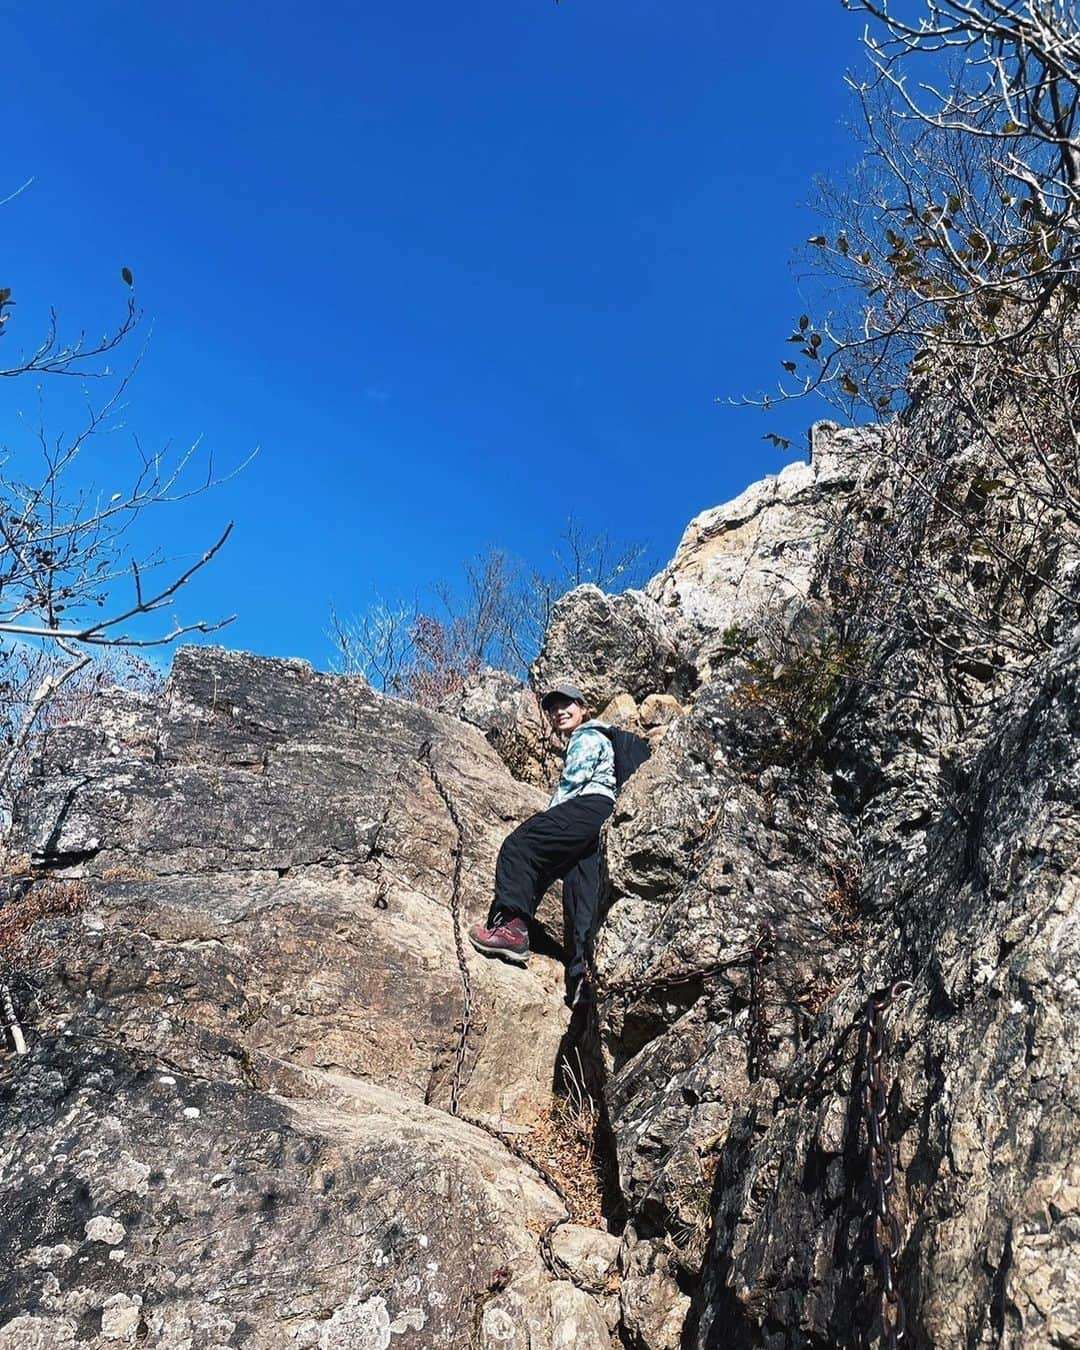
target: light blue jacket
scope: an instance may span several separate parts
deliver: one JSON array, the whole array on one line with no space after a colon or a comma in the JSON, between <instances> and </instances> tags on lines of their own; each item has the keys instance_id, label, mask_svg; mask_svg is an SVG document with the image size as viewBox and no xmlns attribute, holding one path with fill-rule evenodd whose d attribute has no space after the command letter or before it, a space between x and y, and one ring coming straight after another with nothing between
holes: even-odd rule
<instances>
[{"instance_id":1,"label":"light blue jacket","mask_svg":"<svg viewBox=\"0 0 1080 1350\"><path fill-rule=\"evenodd\" d=\"M578 796L589 794L600 794L614 800L616 782L612 742L602 729L606 725L595 720L584 723L573 732L568 742L561 777L549 804L548 809Z\"/></svg>"}]
</instances>

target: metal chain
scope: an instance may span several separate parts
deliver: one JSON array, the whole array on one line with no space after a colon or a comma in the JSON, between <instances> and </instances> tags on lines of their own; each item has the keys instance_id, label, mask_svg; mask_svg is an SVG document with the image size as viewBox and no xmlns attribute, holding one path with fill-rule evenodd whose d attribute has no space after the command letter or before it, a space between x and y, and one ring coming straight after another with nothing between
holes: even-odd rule
<instances>
[{"instance_id":1,"label":"metal chain","mask_svg":"<svg viewBox=\"0 0 1080 1350\"><path fill-rule=\"evenodd\" d=\"M843 1065L849 1041L855 1029L853 1022L844 1029L825 1055L813 1068L791 1073L781 1084L780 1100L785 1104L806 1101L813 1095L818 1100L825 1092L825 1084ZM806 1045L802 1048L803 1057L807 1056L810 1046Z\"/></svg>"},{"instance_id":2,"label":"metal chain","mask_svg":"<svg viewBox=\"0 0 1080 1350\"><path fill-rule=\"evenodd\" d=\"M867 1216L872 1228L874 1256L878 1266L882 1345L889 1350L897 1350L906 1335L906 1309L898 1287L896 1265L901 1249L901 1232L895 1212L895 1166L889 1135L889 1085L885 1067L885 1015L898 997L912 988L911 982L901 980L871 995L865 1004L859 1028L857 1090L867 1137L867 1170L871 1200Z\"/></svg>"},{"instance_id":3,"label":"metal chain","mask_svg":"<svg viewBox=\"0 0 1080 1350\"><path fill-rule=\"evenodd\" d=\"M592 958L591 944L585 955L587 977L598 999L618 995L627 999L652 991L708 979L740 965L749 965L751 1010L749 1027L748 1072L754 1082L768 1062L768 1027L764 1004L763 967L771 957L774 941L772 926L763 922L754 946L724 961L656 977L646 977L607 986L600 979ZM464 829L456 807L431 758L432 743L425 740L416 758L423 763L454 825L458 836L452 880L451 909L454 927L455 948L463 992L463 1014L450 1095L450 1113L499 1140L506 1148L540 1176L569 1211L569 1197L555 1176L510 1136L476 1117L461 1115L459 1101L472 1017L472 994L461 930L460 915ZM555 1254L551 1242L554 1234L567 1220L551 1221L539 1238L539 1250L546 1265L557 1278L568 1278L586 1292L600 1296L609 1292L606 1286L580 1277Z\"/></svg>"},{"instance_id":4,"label":"metal chain","mask_svg":"<svg viewBox=\"0 0 1080 1350\"><path fill-rule=\"evenodd\" d=\"M770 1060L769 1029L765 1001L765 968L771 959L775 943L774 930L768 922L762 922L758 936L750 955L749 966L749 1001L747 1036L747 1076L750 1083L756 1083L763 1073L768 1071Z\"/></svg>"},{"instance_id":5,"label":"metal chain","mask_svg":"<svg viewBox=\"0 0 1080 1350\"><path fill-rule=\"evenodd\" d=\"M556 1279L567 1279L584 1292L597 1297L602 1297L613 1292L606 1282L602 1283L582 1276L576 1272L553 1251L552 1239L555 1232L568 1221L560 1219L550 1223L539 1238L539 1248L542 1258Z\"/></svg>"},{"instance_id":6,"label":"metal chain","mask_svg":"<svg viewBox=\"0 0 1080 1350\"><path fill-rule=\"evenodd\" d=\"M430 740L423 743L416 758L425 766L433 784L444 804L457 833L457 844L453 851L454 859L450 908L452 919L456 954L463 994L463 1011L450 1093L450 1114L459 1116L459 1100L468 1047L468 1040L472 1019L472 992L461 928L461 880L464 850L464 829L455 805L431 758L432 744Z\"/></svg>"},{"instance_id":7,"label":"metal chain","mask_svg":"<svg viewBox=\"0 0 1080 1350\"><path fill-rule=\"evenodd\" d=\"M629 1002L641 996L658 990L707 980L722 974L730 969L749 964L753 955L753 948L748 948L725 960L698 967L652 976L647 975L609 984L603 981L596 970L590 951L587 955L586 965L591 987L598 1002L617 997Z\"/></svg>"},{"instance_id":8,"label":"metal chain","mask_svg":"<svg viewBox=\"0 0 1080 1350\"><path fill-rule=\"evenodd\" d=\"M450 1094L450 1113L470 1125L498 1140L507 1150L537 1173L555 1194L569 1213L571 1208L570 1198L555 1176L511 1136L481 1119L460 1113L460 1093L472 1020L472 993L460 923L464 828L454 803L431 759L432 743L425 741L416 758L426 767L432 782L445 806L458 835L452 881L451 909L454 927L455 946L463 993L463 1013ZM552 1236L568 1219L557 1219L548 1224L538 1241L541 1257L556 1279L569 1279L584 1291L597 1296L609 1292L606 1287L579 1276L556 1255L552 1246Z\"/></svg>"},{"instance_id":9,"label":"metal chain","mask_svg":"<svg viewBox=\"0 0 1080 1350\"><path fill-rule=\"evenodd\" d=\"M765 994L764 968L772 958L775 945L775 934L771 925L765 922L761 926L753 947L746 949L723 961L661 975L645 976L610 984L603 981L596 969L591 948L585 954L586 977L598 1003L619 996L627 1005L647 994L696 982L705 982L741 966L749 967L749 1006L747 1060L747 1074L750 1082L755 1082L769 1067L768 1025Z\"/></svg>"},{"instance_id":10,"label":"metal chain","mask_svg":"<svg viewBox=\"0 0 1080 1350\"><path fill-rule=\"evenodd\" d=\"M497 1140L513 1155L533 1170L557 1196L569 1214L571 1210L570 1198L558 1179L521 1144L512 1136L479 1118L467 1115L460 1115L462 1121L481 1130ZM540 1253L545 1263L557 1279L569 1279L584 1291L594 1295L603 1295L611 1291L604 1285L590 1281L576 1274L553 1250L552 1239L555 1232L570 1220L560 1218L549 1223L538 1240Z\"/></svg>"},{"instance_id":11,"label":"metal chain","mask_svg":"<svg viewBox=\"0 0 1080 1350\"><path fill-rule=\"evenodd\" d=\"M507 1150L537 1173L568 1209L570 1205L569 1197L560 1183L548 1169L531 1155L514 1137L495 1126L477 1117L463 1114L458 1116L463 1122L481 1130L500 1142Z\"/></svg>"}]
</instances>

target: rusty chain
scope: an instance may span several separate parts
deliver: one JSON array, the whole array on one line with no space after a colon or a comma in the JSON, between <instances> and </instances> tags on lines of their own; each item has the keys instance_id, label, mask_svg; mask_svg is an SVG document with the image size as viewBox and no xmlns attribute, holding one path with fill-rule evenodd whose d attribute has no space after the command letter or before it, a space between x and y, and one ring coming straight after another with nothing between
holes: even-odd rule
<instances>
[{"instance_id":1,"label":"rusty chain","mask_svg":"<svg viewBox=\"0 0 1080 1350\"><path fill-rule=\"evenodd\" d=\"M479 1118L460 1113L460 1094L472 1021L473 1002L460 921L464 829L455 805L431 758L432 743L426 740L417 755L417 760L423 764L447 810L458 836L454 857L451 901L456 953L463 991L463 1012L450 1095L450 1114L497 1140L512 1154L532 1169L556 1195L569 1214L571 1207L570 1197L555 1176L510 1135ZM586 1292L597 1295L609 1292L606 1287L583 1278L572 1270L553 1252L552 1235L568 1220L556 1219L548 1224L538 1241L540 1255L556 1279L569 1279Z\"/></svg>"},{"instance_id":2,"label":"rusty chain","mask_svg":"<svg viewBox=\"0 0 1080 1350\"><path fill-rule=\"evenodd\" d=\"M600 978L590 955L586 963L591 985L599 1002L617 997L628 1003L646 994L714 978L730 969L749 964L754 950L749 948L727 959L703 966L674 971L668 974L648 975L608 984Z\"/></svg>"},{"instance_id":3,"label":"rusty chain","mask_svg":"<svg viewBox=\"0 0 1080 1350\"><path fill-rule=\"evenodd\" d=\"M466 960L460 920L464 830L454 802L431 759L431 741L425 741L416 757L425 767L456 829L458 838L454 856L451 902L456 953L463 991L463 1012L450 1095L450 1114L499 1141L507 1150L537 1173L558 1198L569 1214L571 1207L569 1196L554 1175L510 1135L477 1117L462 1114L460 1110L460 1093L472 1020L472 990ZM538 1241L541 1257L557 1279L569 1279L586 1292L598 1295L608 1292L606 1287L585 1279L573 1271L553 1252L552 1235L568 1220L556 1219L548 1224Z\"/></svg>"},{"instance_id":4,"label":"rusty chain","mask_svg":"<svg viewBox=\"0 0 1080 1350\"><path fill-rule=\"evenodd\" d=\"M906 1336L906 1309L897 1284L896 1265L901 1250L901 1234L895 1211L895 1170L888 1125L888 1084L885 1077L885 1016L897 997L912 988L908 981L898 981L867 999L859 1027L859 1072L856 1085L867 1138L867 1168L872 1191L870 1212L875 1260L879 1269L881 1340L886 1350L898 1350ZM749 967L749 1003L747 1031L747 1077L753 1084L769 1069L768 1024L765 995L765 970L775 950L775 934L770 924L763 922L752 947L723 961L663 975L645 976L606 986L597 973L591 949L586 953L586 971L598 1000L619 997L627 1001L657 990L707 980L739 966ZM461 1115L459 1101L472 1017L472 991L465 957L460 918L464 830L455 805L431 759L431 742L425 742L416 758L424 764L458 834L452 881L451 909L454 925L455 947L463 991L463 1013L451 1087L450 1113L494 1138L541 1177L568 1210L569 1197L554 1175L508 1134L477 1118ZM565 1220L557 1219L548 1224L538 1240L541 1257L555 1278L570 1279L586 1292L600 1296L607 1288L576 1275L555 1253L551 1239Z\"/></svg>"},{"instance_id":5,"label":"rusty chain","mask_svg":"<svg viewBox=\"0 0 1080 1350\"><path fill-rule=\"evenodd\" d=\"M570 1204L569 1197L555 1176L540 1162L529 1153L513 1136L484 1120L467 1114L458 1116L463 1122L484 1132L502 1144L507 1150L537 1173L568 1209Z\"/></svg>"},{"instance_id":6,"label":"rusty chain","mask_svg":"<svg viewBox=\"0 0 1080 1350\"><path fill-rule=\"evenodd\" d=\"M889 1087L885 1065L885 1016L897 998L913 988L909 981L901 980L870 995L865 1004L859 1026L857 1092L867 1139L867 1169L871 1198L867 1216L872 1227L873 1250L878 1269L882 1344L889 1350L897 1350L906 1335L906 1310L897 1282L896 1263L901 1251L901 1233L895 1210L895 1166L889 1134Z\"/></svg>"},{"instance_id":7,"label":"rusty chain","mask_svg":"<svg viewBox=\"0 0 1080 1350\"><path fill-rule=\"evenodd\" d=\"M454 860L450 906L453 926L456 957L461 980L463 1003L461 1024L450 1091L450 1115L459 1116L459 1101L468 1048L468 1040L472 1019L472 991L461 928L461 880L464 850L464 829L455 805L431 758L432 744L430 740L423 742L416 759L424 765L437 792L444 804L457 833L457 844L453 851Z\"/></svg>"},{"instance_id":8,"label":"rusty chain","mask_svg":"<svg viewBox=\"0 0 1080 1350\"><path fill-rule=\"evenodd\" d=\"M885 1019L895 1000L912 989L911 981L900 980L868 997L860 1017L841 1037L816 1070L788 1083L783 1095L789 1100L807 1095L838 1067L853 1030L859 1031L855 1087L867 1140L867 1173L870 1189L868 1212L879 1285L881 1340L884 1350L900 1350L907 1331L906 1308L898 1285L897 1265L902 1245L900 1225L895 1212L895 1166L889 1134L889 1086L885 1066ZM769 1070L769 1048L764 972L773 955L776 941L772 925L762 922L753 948L724 962L658 977L645 977L606 987L599 982L589 952L587 970L601 999L619 995L628 1000L657 989L707 979L737 965L749 966L749 1006L747 1032L747 1077L752 1084Z\"/></svg>"},{"instance_id":9,"label":"rusty chain","mask_svg":"<svg viewBox=\"0 0 1080 1350\"><path fill-rule=\"evenodd\" d=\"M822 1059L811 1069L789 1074L781 1084L780 1101L785 1104L808 1101L812 1095L817 1099L825 1090L826 1083L842 1066L849 1041L855 1029L855 1024L850 1024L839 1036ZM804 1058L810 1048L808 1044L803 1047Z\"/></svg>"},{"instance_id":10,"label":"rusty chain","mask_svg":"<svg viewBox=\"0 0 1080 1350\"><path fill-rule=\"evenodd\" d=\"M762 922L754 945L724 960L665 974L649 975L609 984L603 981L596 968L591 947L585 953L586 977L598 1003L617 997L628 1004L645 995L698 982L703 983L740 967L749 969L749 1007L747 1031L747 1074L750 1082L755 1082L769 1067L769 1046L764 971L774 952L776 935L770 923Z\"/></svg>"},{"instance_id":11,"label":"rusty chain","mask_svg":"<svg viewBox=\"0 0 1080 1350\"><path fill-rule=\"evenodd\" d=\"M571 1214L571 1200L564 1188L552 1172L512 1136L482 1119L468 1115L460 1115L462 1121L482 1131L498 1141L514 1156L524 1163L541 1178L560 1200L567 1212ZM602 1295L610 1292L606 1286L583 1278L571 1269L553 1250L552 1239L555 1232L570 1220L560 1218L550 1222L538 1238L538 1246L542 1259L557 1279L568 1279L584 1291L596 1295Z\"/></svg>"},{"instance_id":12,"label":"rusty chain","mask_svg":"<svg viewBox=\"0 0 1080 1350\"><path fill-rule=\"evenodd\" d=\"M749 964L749 1000L747 1035L747 1075L749 1083L754 1084L769 1067L770 1053L768 1020L765 1004L765 968L771 959L775 943L775 933L769 922L763 922L750 955Z\"/></svg>"},{"instance_id":13,"label":"rusty chain","mask_svg":"<svg viewBox=\"0 0 1080 1350\"><path fill-rule=\"evenodd\" d=\"M753 945L725 959L663 974L646 974L608 983L600 975L595 964L592 940L587 944L585 954L585 977L596 1001L600 1003L616 997L628 1004L645 995L716 978L742 966L748 967L750 972L749 986L750 1018L748 1029L748 1074L752 1083L768 1065L768 1032L765 1008L763 970L775 949L775 936L770 923L763 921ZM688 889L700 885L708 862L715 832L723 817L733 790L730 786L721 803L703 823L700 836L696 840L680 890L680 899L684 898ZM608 882L605 869L602 886Z\"/></svg>"},{"instance_id":14,"label":"rusty chain","mask_svg":"<svg viewBox=\"0 0 1080 1350\"><path fill-rule=\"evenodd\" d=\"M602 1283L585 1278L575 1271L555 1253L552 1244L553 1234L567 1221L559 1219L550 1223L541 1235L539 1242L539 1250L544 1261L553 1275L558 1279L568 1280L583 1291L596 1297L606 1296L612 1292L607 1282Z\"/></svg>"}]
</instances>

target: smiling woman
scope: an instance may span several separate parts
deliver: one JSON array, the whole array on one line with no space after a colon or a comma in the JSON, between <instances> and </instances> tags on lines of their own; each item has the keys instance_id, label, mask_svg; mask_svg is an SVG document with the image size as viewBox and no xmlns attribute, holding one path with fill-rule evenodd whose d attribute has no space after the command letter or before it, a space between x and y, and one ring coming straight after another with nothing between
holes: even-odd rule
<instances>
[{"instance_id":1,"label":"smiling woman","mask_svg":"<svg viewBox=\"0 0 1080 1350\"><path fill-rule=\"evenodd\" d=\"M563 880L564 942L567 954L567 1002L576 1007L585 995L584 975L586 955L596 926L599 889L599 834L614 807L616 784L614 750L605 725L588 719L585 695L575 686L561 684L545 693L541 704L555 733L568 738L562 774L546 811L533 815L509 835L500 850L495 873L495 896L486 925L474 925L469 934L473 946L483 954L526 965L529 955L528 925L546 889L557 879Z\"/></svg>"}]
</instances>

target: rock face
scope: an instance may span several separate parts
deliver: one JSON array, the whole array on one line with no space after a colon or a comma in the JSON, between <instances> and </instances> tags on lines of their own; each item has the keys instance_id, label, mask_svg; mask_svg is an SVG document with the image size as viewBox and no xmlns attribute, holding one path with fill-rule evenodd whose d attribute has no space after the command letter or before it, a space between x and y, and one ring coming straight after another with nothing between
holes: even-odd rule
<instances>
[{"instance_id":1,"label":"rock face","mask_svg":"<svg viewBox=\"0 0 1080 1350\"><path fill-rule=\"evenodd\" d=\"M0 1345L321 1346L607 1346L608 1330L598 1302L543 1266L535 1234L564 1211L536 1172L459 1113L523 1134L550 1105L563 988L557 960L535 957L527 973L464 955L471 1005L468 1038L460 1039L464 991L453 932L486 913L495 851L506 829L544 803L541 793L513 781L481 735L459 721L375 696L361 682L315 674L301 663L259 661L223 651L181 651L162 703L117 698L94 726L68 726L53 734L18 817L16 846L58 886L79 884L87 898L81 914L45 922L46 973L39 978L29 1056L3 1064L2 1226L7 1252Z\"/></svg>"},{"instance_id":2,"label":"rock face","mask_svg":"<svg viewBox=\"0 0 1080 1350\"><path fill-rule=\"evenodd\" d=\"M611 893L595 956L599 985L592 1032L623 1204L619 1332L634 1347L788 1347L874 1344L904 1311L911 1346L1080 1346L1077 1055L1064 1030L1075 1021L1080 839L1077 716L1080 662L1074 605L1044 613L1020 660L1008 634L1015 615L987 604L979 561L958 557L946 531L911 537L905 574L877 531L900 507L872 434L815 427L811 465L795 465L691 523L672 563L647 589L677 660L652 666L652 691L682 692L670 670L693 667L692 708L669 721L661 744L622 794L606 838ZM875 1257L875 1182L862 1095L869 996L897 981L909 982L884 1014L883 1131L895 1165L876 1239L896 1255ZM639 644L629 640L604 657L613 706L633 710L641 692ZM566 597L561 629L592 632L594 606ZM1061 589L1075 588L1076 538L1056 562ZM976 641L940 618L970 605ZM979 478L978 456L969 449L950 472ZM836 596L854 578L866 595L839 610ZM880 1303L890 1278L900 1298Z\"/></svg>"},{"instance_id":3,"label":"rock face","mask_svg":"<svg viewBox=\"0 0 1080 1350\"><path fill-rule=\"evenodd\" d=\"M14 984L31 1054L0 1060L6 1127L0 1139L0 1228L7 1244L0 1350L17 1346L628 1347L638 1350L876 1346L905 1317L905 1347L1080 1347L1080 881L1080 639L1074 602L1077 541L1061 540L1051 586L1012 602L1000 556L968 548L927 515L897 550L891 537L910 510L870 434L817 425L812 457L693 521L671 565L641 594L579 588L561 600L532 676L539 686L572 679L606 715L651 737L653 755L624 788L605 833L607 886L587 1008L562 1007L556 904L540 912L551 950L521 972L459 951L462 926L486 912L496 849L510 827L544 803L545 758L525 745L536 698L503 675L485 672L442 714L381 698L359 682L223 652L181 651L161 701L112 695L93 724L56 729L17 808L13 844L28 871L5 882L12 901L78 886L81 899L36 922L36 980ZM551 1113L557 1059L602 1105L607 1231L566 1223L562 1198L525 1159ZM949 511L984 512L987 494L952 484ZM948 468L982 483L973 451ZM994 522L1008 544L1008 501Z\"/></svg>"},{"instance_id":4,"label":"rock face","mask_svg":"<svg viewBox=\"0 0 1080 1350\"><path fill-rule=\"evenodd\" d=\"M818 422L811 431L811 462L792 462L777 475L754 484L733 501L708 510L690 522L670 565L649 583L647 594L656 601L684 660L690 659L706 681L723 658L725 632L769 617L775 622L795 624L810 594L823 550L838 517L846 510L856 481L867 472L874 433Z\"/></svg>"},{"instance_id":5,"label":"rock face","mask_svg":"<svg viewBox=\"0 0 1080 1350\"><path fill-rule=\"evenodd\" d=\"M529 687L523 687L509 672L485 669L466 680L463 688L446 700L441 709L478 728L503 760L516 779L543 788L549 795L558 777L560 754L536 694Z\"/></svg>"},{"instance_id":6,"label":"rock face","mask_svg":"<svg viewBox=\"0 0 1080 1350\"><path fill-rule=\"evenodd\" d=\"M650 694L666 691L678 673L678 656L658 605L643 592L631 590L616 596L607 596L595 585L583 585L565 595L555 606L541 653L530 674L535 687L542 690L568 681L582 690L594 712L624 691L639 701Z\"/></svg>"},{"instance_id":7,"label":"rock face","mask_svg":"<svg viewBox=\"0 0 1080 1350\"><path fill-rule=\"evenodd\" d=\"M944 817L929 830L919 864L902 872L893 862L876 869L871 882L889 905L879 913L862 977L841 990L829 1008L827 1040L862 1016L862 1002L872 984L899 977L913 982L892 1009L890 1117L897 1177L895 1208L901 1239L897 1278L907 1295L908 1337L914 1345L1080 1345L1080 1084L1074 1028L1080 1009L1080 814L1080 639L1031 673L994 719L963 799L965 826ZM847 1067L833 1065L771 1112L752 1106L729 1132L717 1173L717 1206L695 1345L788 1345L796 1324L824 1343L840 1344L846 1328L872 1325L876 1308L858 1221L867 1206L853 1135L837 1112L848 1092ZM752 1198L767 1183L775 1199L762 1208ZM817 1070L824 1058L817 1047L808 1062Z\"/></svg>"},{"instance_id":8,"label":"rock face","mask_svg":"<svg viewBox=\"0 0 1080 1350\"><path fill-rule=\"evenodd\" d=\"M811 429L811 461L790 463L777 475L751 485L732 502L709 509L689 523L671 564L650 581L646 589L609 597L593 585L580 586L563 597L555 607L541 653L530 674L537 689L568 679L581 688L598 708L623 693L639 701L663 693L683 698L722 670L731 653L731 634L765 621L784 629L804 624L824 550L837 525L849 509L856 485L878 469L872 453L877 433L819 422Z\"/></svg>"},{"instance_id":9,"label":"rock face","mask_svg":"<svg viewBox=\"0 0 1080 1350\"><path fill-rule=\"evenodd\" d=\"M749 782L731 755L736 739L723 689L708 687L690 715L626 789L608 846L613 898L596 955L607 989L600 1001L599 1041L607 1074L606 1098L630 1220L624 1238L623 1319L643 1345L772 1346L861 1344L876 1334L878 1289L868 1222L873 1202L852 1075L858 1068L858 1030L870 992L897 979L914 983L889 1012L889 1119L897 1177L894 1207L901 1235L897 1280L904 1290L912 1345L1080 1345L1077 1159L1080 1155L1077 1054L1067 1029L1077 1016L1080 894L1080 639L1030 674L994 718L963 794L922 833L917 846L884 855L863 874L864 912L843 891L858 865L858 834L824 786L806 791L793 812L787 775L768 769ZM770 1063L760 1082L749 1082L750 995L747 956L764 919L776 933L766 973ZM686 1325L668 1331L657 1321L699 1277Z\"/></svg>"}]
</instances>

